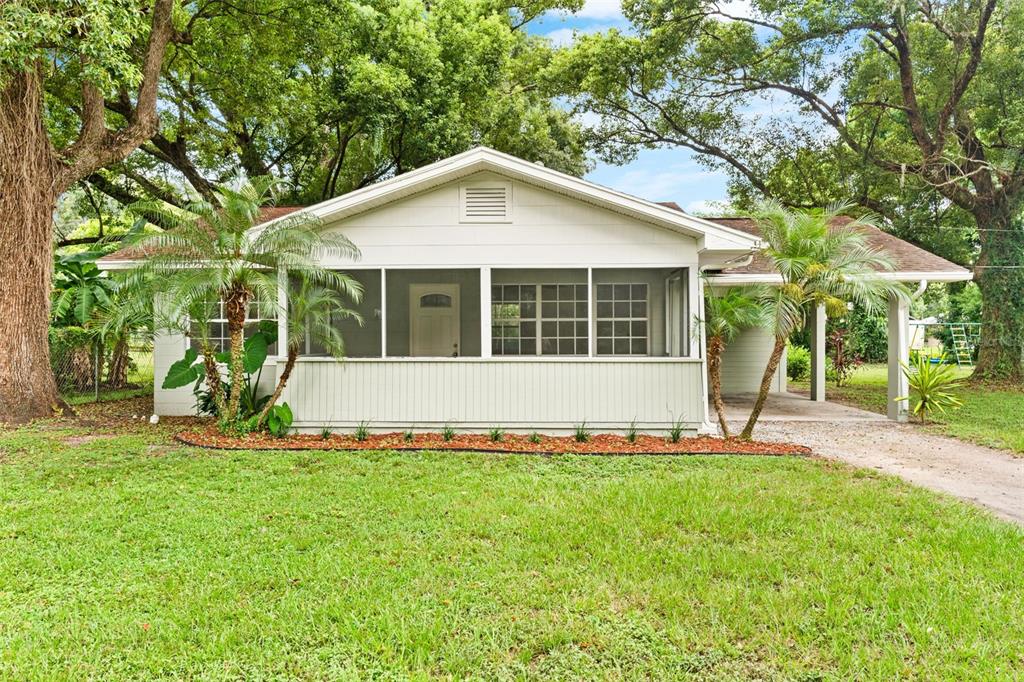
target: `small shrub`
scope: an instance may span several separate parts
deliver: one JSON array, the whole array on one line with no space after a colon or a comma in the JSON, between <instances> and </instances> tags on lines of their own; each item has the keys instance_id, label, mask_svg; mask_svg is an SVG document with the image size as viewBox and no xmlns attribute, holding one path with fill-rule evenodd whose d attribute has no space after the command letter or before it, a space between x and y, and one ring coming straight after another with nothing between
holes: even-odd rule
<instances>
[{"instance_id":1,"label":"small shrub","mask_svg":"<svg viewBox=\"0 0 1024 682\"><path fill-rule=\"evenodd\" d=\"M787 348L787 365L786 369L788 378L792 381L802 381L808 378L810 372L811 358L810 351L805 347L798 345L789 345Z\"/></svg>"},{"instance_id":2,"label":"small shrub","mask_svg":"<svg viewBox=\"0 0 1024 682\"><path fill-rule=\"evenodd\" d=\"M945 412L946 408L959 408L963 403L952 391L963 384L957 379L952 366L943 363L937 364L932 363L929 358L921 353L911 360L911 365L902 364L903 372L908 380L911 395L896 398L897 401L909 400L911 414L919 415L921 422L925 423L928 416L935 412Z\"/></svg>"},{"instance_id":3,"label":"small shrub","mask_svg":"<svg viewBox=\"0 0 1024 682\"><path fill-rule=\"evenodd\" d=\"M455 428L449 424L445 424L442 429L441 432L442 437L445 442L449 442L453 440L456 434Z\"/></svg>"},{"instance_id":4,"label":"small shrub","mask_svg":"<svg viewBox=\"0 0 1024 682\"><path fill-rule=\"evenodd\" d=\"M293 415L288 403L272 406L269 412L266 421L266 425L271 435L278 438L286 436L290 430L293 420Z\"/></svg>"},{"instance_id":5,"label":"small shrub","mask_svg":"<svg viewBox=\"0 0 1024 682\"><path fill-rule=\"evenodd\" d=\"M321 429L320 434L321 439L326 441L330 439L332 435L332 431L329 427L325 427Z\"/></svg>"},{"instance_id":6,"label":"small shrub","mask_svg":"<svg viewBox=\"0 0 1024 682\"><path fill-rule=\"evenodd\" d=\"M684 431L682 416L673 423L668 432L668 440L672 443L679 443L682 438Z\"/></svg>"},{"instance_id":7,"label":"small shrub","mask_svg":"<svg viewBox=\"0 0 1024 682\"><path fill-rule=\"evenodd\" d=\"M413 442L414 438L414 433L412 429L408 429L403 432L403 440L408 443Z\"/></svg>"},{"instance_id":8,"label":"small shrub","mask_svg":"<svg viewBox=\"0 0 1024 682\"><path fill-rule=\"evenodd\" d=\"M851 349L848 329L844 327L838 327L828 335L827 344L832 351L831 362L832 377L826 369L826 378L833 381L837 387L843 387L847 385L850 377L861 364L861 360Z\"/></svg>"},{"instance_id":9,"label":"small shrub","mask_svg":"<svg viewBox=\"0 0 1024 682\"><path fill-rule=\"evenodd\" d=\"M530 434L529 438L529 442L533 444L539 444L542 440L542 436L537 432L535 431Z\"/></svg>"},{"instance_id":10,"label":"small shrub","mask_svg":"<svg viewBox=\"0 0 1024 682\"><path fill-rule=\"evenodd\" d=\"M365 421L361 421L357 426L353 434L355 440L361 442L367 440L370 434L369 423Z\"/></svg>"},{"instance_id":11,"label":"small shrub","mask_svg":"<svg viewBox=\"0 0 1024 682\"><path fill-rule=\"evenodd\" d=\"M490 441L495 443L503 441L505 436L505 431L499 427L491 428L488 433Z\"/></svg>"},{"instance_id":12,"label":"small shrub","mask_svg":"<svg viewBox=\"0 0 1024 682\"><path fill-rule=\"evenodd\" d=\"M585 443L589 441L591 437L591 431L586 427L586 423L585 421L580 424L574 426L574 438L577 443Z\"/></svg>"},{"instance_id":13,"label":"small shrub","mask_svg":"<svg viewBox=\"0 0 1024 682\"><path fill-rule=\"evenodd\" d=\"M635 443L637 439L638 435L638 430L635 419L630 422L625 432L625 438L627 442L631 443Z\"/></svg>"}]
</instances>

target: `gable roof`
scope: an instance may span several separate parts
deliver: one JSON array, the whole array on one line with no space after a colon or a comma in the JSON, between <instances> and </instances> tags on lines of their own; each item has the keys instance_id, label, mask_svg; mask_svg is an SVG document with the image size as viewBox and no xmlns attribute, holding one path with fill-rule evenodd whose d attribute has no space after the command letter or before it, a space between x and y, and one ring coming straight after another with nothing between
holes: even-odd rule
<instances>
[{"instance_id":1,"label":"gable roof","mask_svg":"<svg viewBox=\"0 0 1024 682\"><path fill-rule=\"evenodd\" d=\"M326 222L340 220L480 172L491 172L532 185L692 237L705 240L704 249L745 250L759 247L759 239L742 230L687 214L678 209L636 197L487 147L479 146L459 154L311 206L304 210Z\"/></svg>"},{"instance_id":2,"label":"gable roof","mask_svg":"<svg viewBox=\"0 0 1024 682\"><path fill-rule=\"evenodd\" d=\"M895 268L891 271L881 271L884 277L900 281L963 281L973 279L971 271L873 226L859 226L858 229L865 233L868 245L885 252L894 260ZM749 264L723 270L711 277L715 281L740 283L749 282L773 282L779 279L779 275L769 260L759 253L755 253ZM749 217L709 218L714 222L760 237L761 233L756 221ZM855 221L850 217L840 216L833 220L833 227L843 227Z\"/></svg>"}]
</instances>

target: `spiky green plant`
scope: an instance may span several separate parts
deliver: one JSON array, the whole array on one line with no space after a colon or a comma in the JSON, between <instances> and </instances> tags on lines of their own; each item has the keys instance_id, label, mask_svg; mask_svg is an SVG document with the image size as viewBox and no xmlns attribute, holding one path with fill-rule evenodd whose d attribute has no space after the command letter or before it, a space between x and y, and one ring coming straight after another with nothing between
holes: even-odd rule
<instances>
[{"instance_id":1,"label":"spiky green plant","mask_svg":"<svg viewBox=\"0 0 1024 682\"><path fill-rule=\"evenodd\" d=\"M442 437L445 442L449 442L453 440L456 434L455 428L449 424L445 424L442 428L441 433Z\"/></svg>"},{"instance_id":2,"label":"spiky green plant","mask_svg":"<svg viewBox=\"0 0 1024 682\"><path fill-rule=\"evenodd\" d=\"M681 417L673 422L668 431L668 440L674 444L679 443L683 436L684 430L684 425L683 418Z\"/></svg>"},{"instance_id":3,"label":"spiky green plant","mask_svg":"<svg viewBox=\"0 0 1024 682\"><path fill-rule=\"evenodd\" d=\"M530 434L528 441L533 444L538 444L542 442L542 435L535 431Z\"/></svg>"},{"instance_id":4,"label":"spiky green plant","mask_svg":"<svg viewBox=\"0 0 1024 682\"><path fill-rule=\"evenodd\" d=\"M319 219L304 211L261 225L260 207L273 201L282 182L266 175L216 189L214 202L194 201L181 208L158 202L142 202L133 206L138 215L159 216L165 231L135 238L132 245L148 254L131 276L154 283L161 296L157 328L179 328L185 319L193 322L192 330L199 329L207 383L217 399L218 422L230 424L238 421L243 371L243 343L247 310L253 300L276 307L280 278L299 274L308 284L334 290L354 301L362 294L359 284L344 274L322 267L322 259L358 257L358 250L344 235L324 231ZM211 315L211 308L223 300L230 338L228 372L231 389L226 402L221 395L219 370L213 358L214 349L203 331Z\"/></svg>"},{"instance_id":5,"label":"spiky green plant","mask_svg":"<svg viewBox=\"0 0 1024 682\"><path fill-rule=\"evenodd\" d=\"M945 412L947 408L959 408L963 403L953 392L963 384L955 375L952 366L945 364L943 357L941 363L933 363L925 354L916 354L911 360L910 364L901 363L903 373L907 378L910 391L910 395L894 398L896 402L909 401L911 414L918 415L922 424L926 422L928 416L935 412Z\"/></svg>"},{"instance_id":6,"label":"spiky green plant","mask_svg":"<svg viewBox=\"0 0 1024 682\"><path fill-rule=\"evenodd\" d=\"M503 441L505 436L505 431L500 427L494 427L489 430L488 434L490 441L495 443Z\"/></svg>"},{"instance_id":7,"label":"spiky green plant","mask_svg":"<svg viewBox=\"0 0 1024 682\"><path fill-rule=\"evenodd\" d=\"M791 334L802 326L809 312L820 304L829 316L845 315L847 301L857 302L868 312L881 308L889 296L906 296L905 289L898 283L887 280L880 273L894 269L892 258L868 244L867 235L875 226L871 216L845 221L839 217L852 207L847 204L834 204L823 211L809 212L790 210L775 202L766 202L760 208L756 217L765 246L761 254L772 263L782 281L764 292L761 303L767 307L766 324L775 338L754 406L741 435L743 439L750 439L770 391L772 381Z\"/></svg>"},{"instance_id":8,"label":"spiky green plant","mask_svg":"<svg viewBox=\"0 0 1024 682\"><path fill-rule=\"evenodd\" d=\"M591 437L591 432L587 427L585 422L575 425L573 430L574 440L579 443L585 443L589 441Z\"/></svg>"},{"instance_id":9,"label":"spiky green plant","mask_svg":"<svg viewBox=\"0 0 1024 682\"><path fill-rule=\"evenodd\" d=\"M369 423L365 421L360 421L353 433L353 435L356 441L362 442L368 439L370 434Z\"/></svg>"},{"instance_id":10,"label":"spiky green plant","mask_svg":"<svg viewBox=\"0 0 1024 682\"><path fill-rule=\"evenodd\" d=\"M625 438L627 442L631 443L635 443L637 439L639 432L635 419L630 422L625 432Z\"/></svg>"}]
</instances>

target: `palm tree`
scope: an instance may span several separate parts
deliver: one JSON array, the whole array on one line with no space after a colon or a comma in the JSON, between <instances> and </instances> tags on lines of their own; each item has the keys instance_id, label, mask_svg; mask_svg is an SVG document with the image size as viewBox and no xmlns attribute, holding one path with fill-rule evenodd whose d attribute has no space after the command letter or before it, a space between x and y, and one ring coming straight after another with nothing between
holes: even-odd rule
<instances>
[{"instance_id":1,"label":"palm tree","mask_svg":"<svg viewBox=\"0 0 1024 682\"><path fill-rule=\"evenodd\" d=\"M837 317L845 314L847 301L857 302L869 311L877 310L891 295L906 296L902 285L883 279L878 273L895 268L892 260L883 252L868 245L863 227L875 227L871 217L863 217L840 226L832 222L851 206L837 203L818 213L792 211L770 201L762 206L757 219L766 246L762 253L772 261L782 278L781 285L772 289L763 300L769 312L768 326L774 334L774 343L753 409L740 437L750 439L770 390L771 383L791 334L803 325L809 311L822 304L828 314Z\"/></svg>"},{"instance_id":2,"label":"palm tree","mask_svg":"<svg viewBox=\"0 0 1024 682\"><path fill-rule=\"evenodd\" d=\"M705 277L704 284L705 300L704 319L698 322L704 327L706 337L708 369L712 399L718 418L720 428L724 437L732 437L727 424L721 390L721 359L726 346L744 329L765 325L767 321L767 308L760 290L747 287L733 287L721 292L716 292Z\"/></svg>"},{"instance_id":3,"label":"palm tree","mask_svg":"<svg viewBox=\"0 0 1024 682\"><path fill-rule=\"evenodd\" d=\"M290 376L307 337L321 346L333 357L342 357L345 352L344 338L336 324L340 319L354 319L362 325L362 316L347 307L341 294L336 290L316 285L304 277L300 277L298 288L292 290L289 296L287 346L287 360L270 399L260 413L256 423L256 429L261 426L280 397Z\"/></svg>"},{"instance_id":4,"label":"palm tree","mask_svg":"<svg viewBox=\"0 0 1024 682\"><path fill-rule=\"evenodd\" d=\"M320 220L302 211L253 229L260 221L260 207L271 202L282 182L267 175L236 182L234 187L219 187L215 192L216 203L194 201L180 209L157 202L143 202L134 207L139 215L158 216L166 231L137 238L133 243L148 255L133 276L157 284L161 295L160 326L173 326L185 319L191 319L203 354L207 385L216 398L218 414L223 425L237 424L243 380L243 347L246 317L251 301L277 308L279 278L297 274L310 283L329 288L354 301L361 299L362 285L343 273L326 269L319 264L324 257L358 257L358 249L343 235L323 231ZM228 328L230 393L226 405L221 395L219 371L214 358L215 350L205 333L205 325L218 301L223 301Z\"/></svg>"}]
</instances>

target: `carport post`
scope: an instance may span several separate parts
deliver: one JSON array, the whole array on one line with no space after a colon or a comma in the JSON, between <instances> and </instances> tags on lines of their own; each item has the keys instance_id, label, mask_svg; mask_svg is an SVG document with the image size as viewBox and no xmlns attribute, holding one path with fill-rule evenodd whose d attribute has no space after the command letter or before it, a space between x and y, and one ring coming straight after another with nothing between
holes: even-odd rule
<instances>
[{"instance_id":1,"label":"carport post","mask_svg":"<svg viewBox=\"0 0 1024 682\"><path fill-rule=\"evenodd\" d=\"M811 316L811 371L810 398L814 401L825 401L826 357L825 349L826 325L826 313L824 305L819 304L815 306Z\"/></svg>"},{"instance_id":2,"label":"carport post","mask_svg":"<svg viewBox=\"0 0 1024 682\"><path fill-rule=\"evenodd\" d=\"M887 395L887 414L889 419L902 422L908 421L908 401L895 401L897 397L907 396L909 392L908 381L902 370L901 364L909 361L909 302L905 297L890 295L888 306L888 372Z\"/></svg>"}]
</instances>

